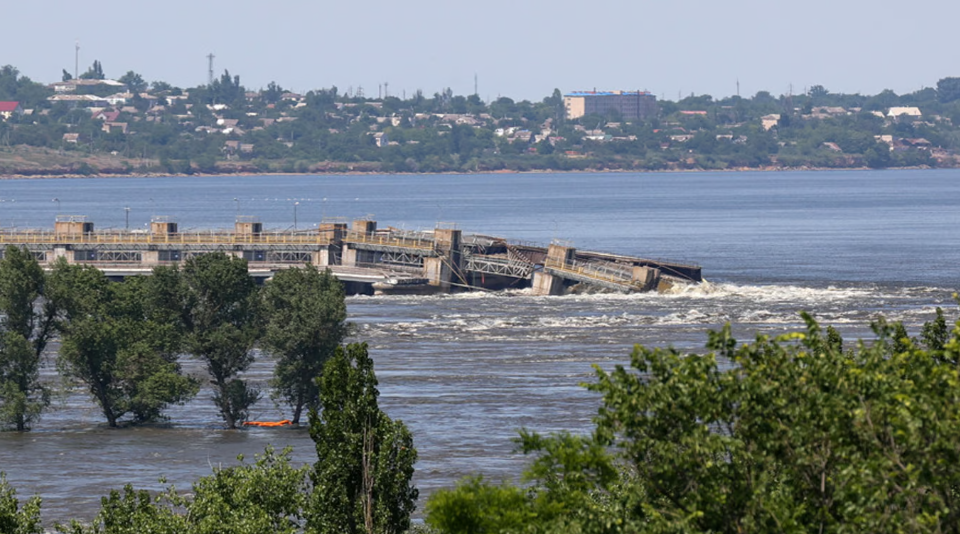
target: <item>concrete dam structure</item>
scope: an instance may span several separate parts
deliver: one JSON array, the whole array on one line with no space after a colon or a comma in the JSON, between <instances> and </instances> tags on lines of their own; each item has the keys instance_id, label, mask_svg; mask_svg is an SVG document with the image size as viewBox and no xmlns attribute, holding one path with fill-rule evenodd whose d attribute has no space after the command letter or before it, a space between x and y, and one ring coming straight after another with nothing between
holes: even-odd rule
<instances>
[{"instance_id":1,"label":"concrete dam structure","mask_svg":"<svg viewBox=\"0 0 960 534\"><path fill-rule=\"evenodd\" d=\"M628 293L656 290L677 283L702 282L700 266L598 252L580 251L568 243L556 241L546 247L520 243L493 236L465 234L453 224L439 224L433 231L410 231L393 228L379 229L375 220L361 219L347 222L324 222L306 231L269 231L254 217L237 216L233 231L218 230L181 232L177 223L165 217L154 217L148 230L95 230L94 223L83 216L58 216L53 230L0 229L0 248L12 245L29 249L45 268L62 258L69 263L95 266L114 279L148 274L158 265L176 265L193 256L219 251L247 260L251 276L267 280L278 270L308 264L328 269L345 284L348 294L419 294L532 287L537 295L559 295L578 290Z\"/></svg>"}]
</instances>

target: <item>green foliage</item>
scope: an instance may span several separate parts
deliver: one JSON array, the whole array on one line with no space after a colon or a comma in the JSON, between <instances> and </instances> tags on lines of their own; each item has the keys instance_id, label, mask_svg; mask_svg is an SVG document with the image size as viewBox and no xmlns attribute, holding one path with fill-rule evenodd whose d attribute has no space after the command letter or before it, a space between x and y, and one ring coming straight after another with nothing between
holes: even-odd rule
<instances>
[{"instance_id":1,"label":"green foliage","mask_svg":"<svg viewBox=\"0 0 960 534\"><path fill-rule=\"evenodd\" d=\"M492 534L518 532L538 517L529 505L527 492L520 488L506 484L494 485L486 482L479 476L465 479L458 483L456 489L440 489L431 496L426 505L427 524L442 533L475 534Z\"/></svg>"},{"instance_id":2,"label":"green foliage","mask_svg":"<svg viewBox=\"0 0 960 534\"><path fill-rule=\"evenodd\" d=\"M180 309L172 307L169 284L176 281L175 274L166 269L157 269L155 277L129 279L122 283L110 283L104 275L94 267L69 265L62 261L55 266L49 282L51 301L61 312L57 326L62 338L58 364L63 374L84 384L98 404L111 427L119 426L121 417L131 413L134 424L162 419L162 412L169 404L182 404L194 396L199 388L199 380L182 375L177 359L180 342L180 326L176 321Z\"/></svg>"},{"instance_id":3,"label":"green foliage","mask_svg":"<svg viewBox=\"0 0 960 534\"><path fill-rule=\"evenodd\" d=\"M272 383L275 398L284 402L294 409L292 422L298 425L303 407L313 410L319 409L320 390L317 378L321 376L325 363L329 360L348 333L347 314L343 284L328 270L321 272L311 265L300 268L290 268L278 272L268 284L263 293L264 313L266 320L263 342L266 349L278 357Z\"/></svg>"},{"instance_id":4,"label":"green foliage","mask_svg":"<svg viewBox=\"0 0 960 534\"><path fill-rule=\"evenodd\" d=\"M306 477L309 467L293 468L289 463L289 448L277 455L269 447L264 455L258 456L255 465L242 465L218 470L211 476L203 478L193 486L194 497L187 506L196 534L261 533L275 533L282 534L299 532L307 492Z\"/></svg>"},{"instance_id":5,"label":"green foliage","mask_svg":"<svg viewBox=\"0 0 960 534\"><path fill-rule=\"evenodd\" d=\"M949 77L938 80L936 91L938 100L942 103L950 103L960 99L960 78L954 77Z\"/></svg>"},{"instance_id":6,"label":"green foliage","mask_svg":"<svg viewBox=\"0 0 960 534\"><path fill-rule=\"evenodd\" d=\"M0 532L7 534L43 534L43 530L40 515L41 500L38 496L30 499L21 506L14 489L10 487L4 474L0 471Z\"/></svg>"},{"instance_id":7,"label":"green foliage","mask_svg":"<svg viewBox=\"0 0 960 534\"><path fill-rule=\"evenodd\" d=\"M126 85L131 93L138 94L144 91L148 88L148 85L141 75L133 71L129 71L117 80L117 81Z\"/></svg>"},{"instance_id":8,"label":"green foliage","mask_svg":"<svg viewBox=\"0 0 960 534\"><path fill-rule=\"evenodd\" d=\"M19 431L27 430L49 403L50 397L48 388L39 381L39 373L42 354L53 332L53 324L56 312L54 305L48 301L43 301L45 281L45 276L38 262L28 250L8 245L0 262L0 339L0 425L12 427Z\"/></svg>"},{"instance_id":9,"label":"green foliage","mask_svg":"<svg viewBox=\"0 0 960 534\"><path fill-rule=\"evenodd\" d=\"M84 80L104 80L105 78L101 63L96 59L86 72L79 75L79 79Z\"/></svg>"},{"instance_id":10,"label":"green foliage","mask_svg":"<svg viewBox=\"0 0 960 534\"><path fill-rule=\"evenodd\" d=\"M92 525L87 526L75 521L67 526L60 526L60 532L74 534L290 534L301 532L302 516L306 493L306 474L309 467L293 468L289 462L289 448L277 455L271 447L258 456L254 465L244 464L241 456L241 465L216 469L213 474L202 478L193 485L191 496L180 495L173 487L153 499L147 491L133 489L129 484L121 492L115 490L101 500L101 509Z\"/></svg>"},{"instance_id":11,"label":"green foliage","mask_svg":"<svg viewBox=\"0 0 960 534\"><path fill-rule=\"evenodd\" d=\"M956 490L960 485L960 369L960 320L949 334L940 311L922 330L922 343L909 337L902 325L874 322L875 339L846 351L836 330L823 331L809 315L805 331L773 337L760 335L751 343L737 344L728 328L709 334L708 355L682 354L673 349L634 348L630 368L619 367L610 373L597 369L598 382L588 387L604 397L592 438L575 438L563 434L547 438L521 433L521 450L540 454L524 478L530 485L523 500L509 484L496 487L471 479L451 491L440 491L427 504L427 522L443 533L493 532L957 532L960 524ZM510 517L509 526L497 522Z\"/></svg>"},{"instance_id":12,"label":"green foliage","mask_svg":"<svg viewBox=\"0 0 960 534\"><path fill-rule=\"evenodd\" d=\"M307 520L308 530L321 534L386 534L404 532L408 529L419 491L411 485L417 455L411 433L401 421L393 421L378 408L377 382L366 344L352 344L337 349L335 356L327 362L320 380L322 412L310 410L310 434L316 445L318 460L311 475L313 488Z\"/></svg>"},{"instance_id":13,"label":"green foliage","mask_svg":"<svg viewBox=\"0 0 960 534\"><path fill-rule=\"evenodd\" d=\"M249 408L260 398L259 391L237 376L249 367L253 360L252 350L261 333L257 288L249 275L246 260L221 253L213 253L189 258L185 263L182 272L182 298L181 307L185 330L184 346L188 352L204 361L215 386L214 400L227 426L232 429L247 419Z\"/></svg>"},{"instance_id":14,"label":"green foliage","mask_svg":"<svg viewBox=\"0 0 960 534\"><path fill-rule=\"evenodd\" d=\"M42 84L34 82L27 77L21 76L18 70L10 65L0 66L0 100L7 101L18 101L25 109L47 104L45 99L54 92Z\"/></svg>"}]
</instances>

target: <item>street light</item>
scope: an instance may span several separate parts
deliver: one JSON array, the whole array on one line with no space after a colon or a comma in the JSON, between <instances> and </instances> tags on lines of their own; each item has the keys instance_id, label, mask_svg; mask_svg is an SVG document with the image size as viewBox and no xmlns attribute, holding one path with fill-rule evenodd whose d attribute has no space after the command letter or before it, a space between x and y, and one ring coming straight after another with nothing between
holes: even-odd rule
<instances>
[{"instance_id":1,"label":"street light","mask_svg":"<svg viewBox=\"0 0 960 534\"><path fill-rule=\"evenodd\" d=\"M294 229L296 232L297 228L297 208L299 204L299 202L295 202L294 205Z\"/></svg>"},{"instance_id":2,"label":"street light","mask_svg":"<svg viewBox=\"0 0 960 534\"><path fill-rule=\"evenodd\" d=\"M60 214L61 210L61 204L59 198L53 198L52 201L57 203L57 213Z\"/></svg>"},{"instance_id":3,"label":"street light","mask_svg":"<svg viewBox=\"0 0 960 534\"><path fill-rule=\"evenodd\" d=\"M124 208L125 212L125 229L129 231L129 214L131 209L130 207L126 207Z\"/></svg>"},{"instance_id":4,"label":"street light","mask_svg":"<svg viewBox=\"0 0 960 534\"><path fill-rule=\"evenodd\" d=\"M233 198L233 199L236 203L236 211L237 217L239 217L240 209L240 202L238 197Z\"/></svg>"}]
</instances>

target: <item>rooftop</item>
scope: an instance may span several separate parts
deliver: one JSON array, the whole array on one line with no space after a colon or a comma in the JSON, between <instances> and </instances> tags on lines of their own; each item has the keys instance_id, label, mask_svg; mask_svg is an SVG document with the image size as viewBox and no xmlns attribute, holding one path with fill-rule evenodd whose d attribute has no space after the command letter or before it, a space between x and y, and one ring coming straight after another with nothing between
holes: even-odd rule
<instances>
[{"instance_id":1,"label":"rooftop","mask_svg":"<svg viewBox=\"0 0 960 534\"><path fill-rule=\"evenodd\" d=\"M574 91L563 96L573 97L588 96L620 96L622 95L637 96L644 95L642 96L652 95L652 93L645 91Z\"/></svg>"}]
</instances>

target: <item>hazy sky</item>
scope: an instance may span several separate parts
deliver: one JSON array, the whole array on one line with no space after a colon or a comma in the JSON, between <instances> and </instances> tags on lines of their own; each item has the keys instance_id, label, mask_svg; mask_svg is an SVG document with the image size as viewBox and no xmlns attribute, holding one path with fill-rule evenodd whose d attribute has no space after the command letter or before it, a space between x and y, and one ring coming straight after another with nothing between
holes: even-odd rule
<instances>
[{"instance_id":1,"label":"hazy sky","mask_svg":"<svg viewBox=\"0 0 960 534\"><path fill-rule=\"evenodd\" d=\"M98 58L108 77L116 78L133 69L150 81L163 80L186 88L207 82L207 54L214 53L217 75L228 69L248 88L264 88L271 80L297 92L335 85L343 91L362 86L367 97L378 95L378 84L388 81L390 94L398 96L421 88L428 96L449 86L458 94L473 94L475 73L479 79L479 95L486 100L500 95L537 101L558 88L565 92L584 89L645 89L675 101L679 92L725 96L740 92L744 97L765 89L776 95L820 84L835 92L876 93L888 87L901 94L934 85L939 78L960 75L956 30L960 4L955 0L874 0L761 0L608 0L604 1L484 0L474 2L426 0L307 1L199 0L125 1L8 0L0 33L0 64L12 64L36 81L59 81L62 69L74 70L74 43L79 38L81 72Z\"/></svg>"}]
</instances>

